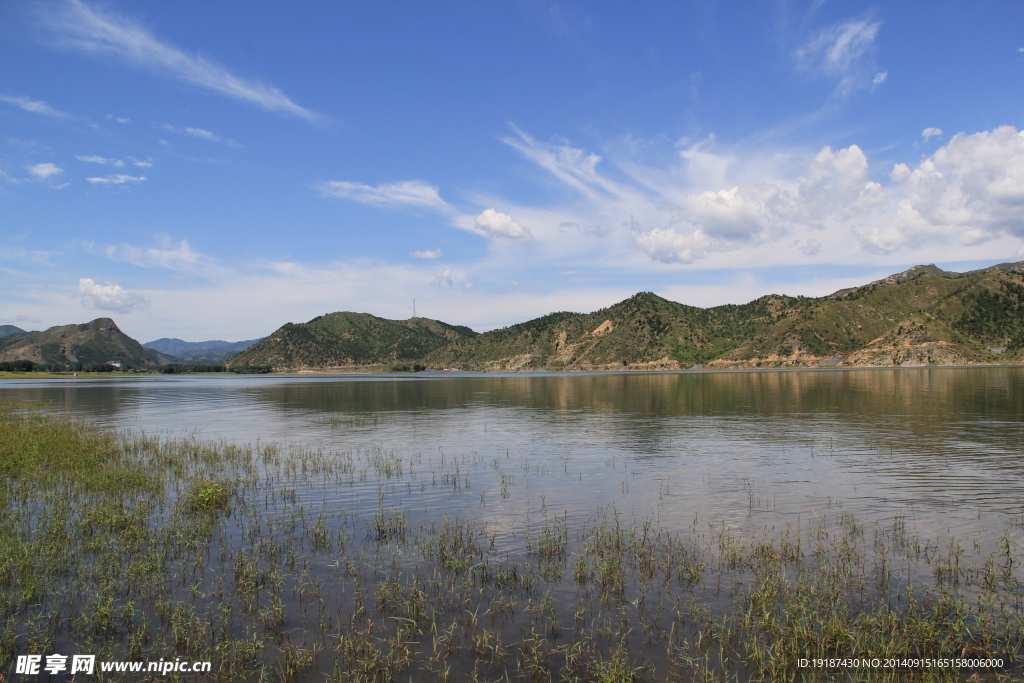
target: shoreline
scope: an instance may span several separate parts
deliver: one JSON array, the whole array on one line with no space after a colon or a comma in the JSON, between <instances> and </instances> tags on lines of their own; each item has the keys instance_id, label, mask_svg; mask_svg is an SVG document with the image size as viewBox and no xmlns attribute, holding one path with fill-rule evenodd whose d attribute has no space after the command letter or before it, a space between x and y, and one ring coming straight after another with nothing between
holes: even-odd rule
<instances>
[{"instance_id":1,"label":"shoreline","mask_svg":"<svg viewBox=\"0 0 1024 683\"><path fill-rule=\"evenodd\" d=\"M220 373L184 373L169 375L158 373L80 373L76 375L56 373L26 373L0 372L0 382L11 380L79 380L169 377L293 377L400 378L514 376L636 375L659 374L697 375L731 373L799 372L835 372L891 370L931 370L1024 368L1024 363L1002 364L876 366L777 367L707 368L679 370L670 369L630 370L555 370L539 369L506 371L430 370L417 373L401 372L306 370L254 374Z\"/></svg>"}]
</instances>

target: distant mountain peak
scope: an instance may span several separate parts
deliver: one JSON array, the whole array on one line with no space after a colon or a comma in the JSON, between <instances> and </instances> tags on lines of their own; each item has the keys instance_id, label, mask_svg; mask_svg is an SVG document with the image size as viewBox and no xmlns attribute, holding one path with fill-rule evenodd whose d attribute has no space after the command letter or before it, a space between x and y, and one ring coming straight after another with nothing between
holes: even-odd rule
<instances>
[{"instance_id":1,"label":"distant mountain peak","mask_svg":"<svg viewBox=\"0 0 1024 683\"><path fill-rule=\"evenodd\" d=\"M974 275L998 270L1007 272L1024 273L1024 261L1002 263L980 269L963 272L945 271L934 264L916 265L904 271L892 274L883 278L864 285L840 290L826 297L830 299L837 299L856 291L871 287L896 285L916 278L925 274L929 274L949 279L958 279Z\"/></svg>"},{"instance_id":2,"label":"distant mountain peak","mask_svg":"<svg viewBox=\"0 0 1024 683\"><path fill-rule=\"evenodd\" d=\"M260 339L256 339L233 342L218 340L211 340L199 342L188 342L181 339L167 337L144 343L143 347L170 357L196 363L220 364L229 358L243 351Z\"/></svg>"},{"instance_id":3,"label":"distant mountain peak","mask_svg":"<svg viewBox=\"0 0 1024 683\"><path fill-rule=\"evenodd\" d=\"M122 332L112 318L98 318L86 323L51 327L45 331L27 332L0 337L0 361L26 360L57 366L65 366L81 363L86 365L118 362L130 367L139 368L156 364L149 352L135 340Z\"/></svg>"}]
</instances>

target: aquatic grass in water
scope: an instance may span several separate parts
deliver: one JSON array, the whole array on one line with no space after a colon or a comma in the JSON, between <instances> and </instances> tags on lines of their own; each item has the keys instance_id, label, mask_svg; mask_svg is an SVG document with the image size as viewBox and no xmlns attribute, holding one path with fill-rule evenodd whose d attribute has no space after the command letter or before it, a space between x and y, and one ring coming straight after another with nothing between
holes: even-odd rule
<instances>
[{"instance_id":1,"label":"aquatic grass in water","mask_svg":"<svg viewBox=\"0 0 1024 683\"><path fill-rule=\"evenodd\" d=\"M407 455L382 448L344 454L272 445L245 446L102 432L58 416L5 403L0 410L0 663L8 670L16 654L96 654L98 660L212 660L210 679L230 681L548 680L621 682L639 680L804 681L1021 680L1016 661L1024 634L1019 552L1009 531L995 548L972 546L954 538L921 538L903 516L871 525L845 512L801 518L784 527L742 530L696 521L685 529L664 528L656 519L627 521L609 506L580 521L562 512L550 493L531 501L531 486L563 474L516 462L510 457ZM1003 658L1004 668L837 669L799 667L801 659L844 658ZM459 514L460 502L480 498L474 512ZM419 504L439 497L452 505Z\"/></svg>"}]
</instances>

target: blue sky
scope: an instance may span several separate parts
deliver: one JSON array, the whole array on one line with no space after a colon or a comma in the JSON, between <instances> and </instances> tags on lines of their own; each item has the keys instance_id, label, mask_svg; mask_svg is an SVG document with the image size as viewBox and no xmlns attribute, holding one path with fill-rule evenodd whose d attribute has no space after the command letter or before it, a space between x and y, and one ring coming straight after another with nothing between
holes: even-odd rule
<instances>
[{"instance_id":1,"label":"blue sky","mask_svg":"<svg viewBox=\"0 0 1024 683\"><path fill-rule=\"evenodd\" d=\"M421 315L485 330L560 310L593 311L643 290L699 306L744 302L766 293L821 295L923 262L964 269L1024 258L1024 4L1017 2L770 2L708 3L439 2L315 3L58 1L41 3L14 1L0 5L0 323L34 329L109 316L140 341L166 336L191 340L252 338L333 310L355 310L397 319Z\"/></svg>"}]
</instances>

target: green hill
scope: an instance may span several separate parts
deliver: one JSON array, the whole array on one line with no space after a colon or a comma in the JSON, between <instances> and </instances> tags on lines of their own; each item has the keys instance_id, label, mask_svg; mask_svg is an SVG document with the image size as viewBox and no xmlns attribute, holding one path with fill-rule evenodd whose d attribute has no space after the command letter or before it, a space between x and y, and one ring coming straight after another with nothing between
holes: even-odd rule
<instances>
[{"instance_id":1,"label":"green hill","mask_svg":"<svg viewBox=\"0 0 1024 683\"><path fill-rule=\"evenodd\" d=\"M0 337L8 336L18 334L22 334L26 331L16 326L11 325L0 325Z\"/></svg>"},{"instance_id":2,"label":"green hill","mask_svg":"<svg viewBox=\"0 0 1024 683\"><path fill-rule=\"evenodd\" d=\"M422 318L399 321L384 319L366 313L336 312L317 317L306 323L284 325L272 334L230 359L227 364L234 367L255 366L271 366L276 369L349 368L385 365L402 362L416 361L440 346L477 335L470 328Z\"/></svg>"},{"instance_id":3,"label":"green hill","mask_svg":"<svg viewBox=\"0 0 1024 683\"><path fill-rule=\"evenodd\" d=\"M705 309L688 306L667 300L651 293L639 293L629 299L590 314L556 313L444 346L426 356L422 362L432 367L495 371L544 368L574 370L674 367L709 361L727 353L782 318L806 307L812 300L771 295L742 305L728 305Z\"/></svg>"},{"instance_id":4,"label":"green hill","mask_svg":"<svg viewBox=\"0 0 1024 683\"><path fill-rule=\"evenodd\" d=\"M1024 361L1024 266L1023 262L1002 264L966 273L946 272L932 265L915 267L864 286L820 298L766 296L746 304L701 309L678 304L645 292L593 314L557 313L441 347L422 361L432 367L492 371L530 369L596 370L628 367L676 369L705 364L717 368L917 365L952 365Z\"/></svg>"},{"instance_id":5,"label":"green hill","mask_svg":"<svg viewBox=\"0 0 1024 683\"><path fill-rule=\"evenodd\" d=\"M77 363L89 365L119 362L130 368L140 368L157 365L152 356L135 340L124 334L110 318L99 318L88 323L53 327L41 332L30 332L0 337L0 361L10 361L25 360L57 366L73 366Z\"/></svg>"},{"instance_id":6,"label":"green hill","mask_svg":"<svg viewBox=\"0 0 1024 683\"><path fill-rule=\"evenodd\" d=\"M944 273L922 268L914 277L890 283L883 281L852 290L838 299L828 297L758 334L713 364L720 367L809 365L839 353L851 354L839 365L952 364L996 362L1019 359L1024 348L1024 279L1017 270L992 268L970 274ZM993 354L989 348L1006 348L1007 353Z\"/></svg>"}]
</instances>

